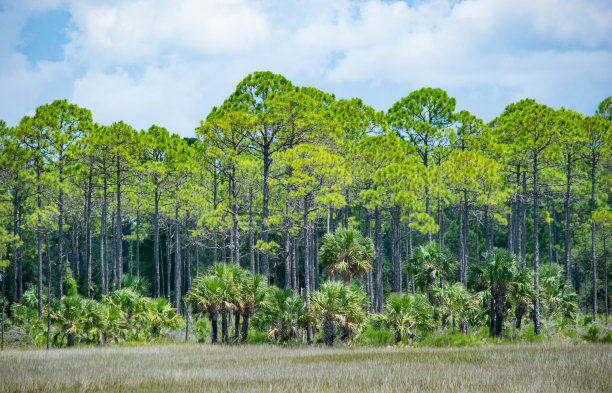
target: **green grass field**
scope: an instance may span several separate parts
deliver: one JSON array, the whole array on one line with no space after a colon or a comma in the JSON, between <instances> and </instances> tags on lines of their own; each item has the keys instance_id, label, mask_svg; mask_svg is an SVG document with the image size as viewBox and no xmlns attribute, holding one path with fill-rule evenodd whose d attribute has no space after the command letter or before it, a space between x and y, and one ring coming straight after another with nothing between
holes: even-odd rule
<instances>
[{"instance_id":1,"label":"green grass field","mask_svg":"<svg viewBox=\"0 0 612 393\"><path fill-rule=\"evenodd\" d=\"M0 392L108 392L112 391L159 392L205 391L210 392L245 392L264 391L287 392L417 392L612 392L612 345L546 343L544 344L476 347L468 348L430 348L410 349L382 348L374 349L282 347L263 345L242 346L180 345L88 347L53 350L7 350L0 354Z\"/></svg>"}]
</instances>

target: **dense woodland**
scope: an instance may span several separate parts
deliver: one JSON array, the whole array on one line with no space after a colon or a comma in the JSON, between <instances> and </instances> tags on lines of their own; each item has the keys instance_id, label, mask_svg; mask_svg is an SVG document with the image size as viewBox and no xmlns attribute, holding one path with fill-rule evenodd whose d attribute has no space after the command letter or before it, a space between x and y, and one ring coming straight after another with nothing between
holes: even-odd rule
<instances>
[{"instance_id":1,"label":"dense woodland","mask_svg":"<svg viewBox=\"0 0 612 393\"><path fill-rule=\"evenodd\" d=\"M348 342L363 332L390 331L395 341L416 340L435 330L469 333L485 327L493 337L527 323L537 335L547 319L562 327L575 322L579 314L607 320L609 292L608 251L612 229L612 98L607 97L590 117L563 108L556 110L528 99L513 103L488 124L462 108L442 89L424 88L410 93L384 112L377 112L359 99L344 100L313 88L296 86L280 75L258 71L246 77L220 106L213 109L195 130L197 138L182 138L157 125L138 131L122 122L99 126L88 110L61 100L42 106L13 128L0 121L0 260L2 264L3 317L9 325L22 327L38 343L66 343L154 339L187 323L186 334L205 323L212 342L217 342L217 328L220 323L222 341L246 341L250 331L266 333L269 340L285 342L300 337L310 344L318 338L332 345L335 338Z\"/></svg>"}]
</instances>

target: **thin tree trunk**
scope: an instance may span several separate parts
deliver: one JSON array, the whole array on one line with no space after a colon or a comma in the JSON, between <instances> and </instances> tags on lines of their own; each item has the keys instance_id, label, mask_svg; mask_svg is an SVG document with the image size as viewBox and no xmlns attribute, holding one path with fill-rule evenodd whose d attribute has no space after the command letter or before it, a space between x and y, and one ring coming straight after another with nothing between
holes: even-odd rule
<instances>
[{"instance_id":1,"label":"thin tree trunk","mask_svg":"<svg viewBox=\"0 0 612 393\"><path fill-rule=\"evenodd\" d=\"M59 184L58 207L58 281L59 297L61 298L63 295L63 256L64 248L63 211L63 182L64 178L63 173L63 166L60 165L59 170ZM60 155L59 159L61 160L62 156Z\"/></svg>"},{"instance_id":2,"label":"thin tree trunk","mask_svg":"<svg viewBox=\"0 0 612 393\"><path fill-rule=\"evenodd\" d=\"M254 246L254 228L252 208L253 202L253 195L252 186L249 189L249 252L250 268L252 273L255 274L255 256L254 251L255 253Z\"/></svg>"},{"instance_id":3,"label":"thin tree trunk","mask_svg":"<svg viewBox=\"0 0 612 393\"><path fill-rule=\"evenodd\" d=\"M549 263L553 263L553 254L552 233L552 218L553 216L551 208L550 198L548 196L547 201L547 209L549 216L549 220L548 218L547 222L548 248L548 255Z\"/></svg>"},{"instance_id":4,"label":"thin tree trunk","mask_svg":"<svg viewBox=\"0 0 612 393\"><path fill-rule=\"evenodd\" d=\"M114 239L115 241L115 275L116 281L115 286L117 289L121 289L122 272L123 268L122 253L122 223L121 200L121 175L120 158L118 153L116 160L117 168L116 173L117 177L116 204L117 202L116 223L116 235Z\"/></svg>"},{"instance_id":5,"label":"thin tree trunk","mask_svg":"<svg viewBox=\"0 0 612 393\"><path fill-rule=\"evenodd\" d=\"M533 188L534 192L533 199L533 208L534 210L533 215L534 237L534 289L535 293L534 312L534 317L535 333L539 335L540 333L539 286L539 250L538 227L538 161L538 157L537 153L534 153L533 174Z\"/></svg>"},{"instance_id":6,"label":"thin tree trunk","mask_svg":"<svg viewBox=\"0 0 612 393\"><path fill-rule=\"evenodd\" d=\"M262 231L261 236L263 244L268 244L268 226L267 221L269 214L269 183L268 185L271 161L269 154L268 148L265 148L263 154L263 180L262 211L262 223L261 227ZM261 263L262 274L269 283L269 261L267 249L264 249L262 254Z\"/></svg>"},{"instance_id":7,"label":"thin tree trunk","mask_svg":"<svg viewBox=\"0 0 612 393\"><path fill-rule=\"evenodd\" d=\"M463 213L464 205L461 198L459 202L459 235L458 233L459 239L459 268L460 280L462 284L464 283L465 267L464 263L465 259L465 248L464 233L465 235L464 228L464 215Z\"/></svg>"},{"instance_id":8,"label":"thin tree trunk","mask_svg":"<svg viewBox=\"0 0 612 393\"><path fill-rule=\"evenodd\" d=\"M304 197L304 213L303 217L304 231L304 282L305 292L306 306L307 312L311 312L310 295L310 273L309 269L310 257L310 247L309 224L308 220L309 200L308 195ZM309 323L307 327L307 341L308 345L312 345L313 341L313 334L312 325Z\"/></svg>"},{"instance_id":9,"label":"thin tree trunk","mask_svg":"<svg viewBox=\"0 0 612 393\"><path fill-rule=\"evenodd\" d=\"M138 207L137 209L136 230L136 276L139 280L140 276L140 234L139 230L140 226L140 211Z\"/></svg>"},{"instance_id":10,"label":"thin tree trunk","mask_svg":"<svg viewBox=\"0 0 612 393\"><path fill-rule=\"evenodd\" d=\"M604 235L603 240L603 246L604 268L604 281L605 289L604 287L605 307L605 321L606 325L608 324L609 308L608 284L608 270L607 257L606 242L606 238Z\"/></svg>"},{"instance_id":11,"label":"thin tree trunk","mask_svg":"<svg viewBox=\"0 0 612 393\"><path fill-rule=\"evenodd\" d=\"M91 222L91 216L92 210L91 206L93 170L92 165L92 158L90 158L90 165L88 175L88 182L87 199L86 203L87 207L86 218L86 240L86 252L87 274L87 295L89 299L93 299L92 271L92 245Z\"/></svg>"},{"instance_id":12,"label":"thin tree trunk","mask_svg":"<svg viewBox=\"0 0 612 393\"><path fill-rule=\"evenodd\" d=\"M375 299L375 312L382 313L383 293L382 266L382 247L381 212L378 206L375 209L375 240L376 262L376 276Z\"/></svg>"},{"instance_id":13,"label":"thin tree trunk","mask_svg":"<svg viewBox=\"0 0 612 393\"><path fill-rule=\"evenodd\" d=\"M49 350L50 348L51 323L51 317L50 313L51 307L51 281L52 283L51 276L51 246L48 239L48 235L46 235L47 253L47 336L46 349Z\"/></svg>"},{"instance_id":14,"label":"thin tree trunk","mask_svg":"<svg viewBox=\"0 0 612 393\"><path fill-rule=\"evenodd\" d=\"M169 222L167 227L166 242L166 252L167 266L166 271L167 291L166 295L169 303L171 301L171 257L172 252L171 247L172 247L171 240L171 228Z\"/></svg>"},{"instance_id":15,"label":"thin tree trunk","mask_svg":"<svg viewBox=\"0 0 612 393\"><path fill-rule=\"evenodd\" d=\"M521 217L522 215L521 230L521 262L522 268L526 268L526 255L527 233L526 227L527 217L527 211L526 206L527 196L526 175L526 171L524 171L523 174L522 190L523 194L522 208Z\"/></svg>"},{"instance_id":16,"label":"thin tree trunk","mask_svg":"<svg viewBox=\"0 0 612 393\"><path fill-rule=\"evenodd\" d=\"M179 315L181 312L182 282L181 280L182 276L181 253L180 237L179 216L179 208L178 203L175 206L175 272L175 305L176 311ZM176 189L178 193L178 184Z\"/></svg>"},{"instance_id":17,"label":"thin tree trunk","mask_svg":"<svg viewBox=\"0 0 612 393\"><path fill-rule=\"evenodd\" d=\"M467 196L467 191L464 190L464 221L464 240L465 244L464 249L464 267L463 271L464 275L463 278L463 282L464 288L467 288L467 276L469 260L469 208Z\"/></svg>"},{"instance_id":18,"label":"thin tree trunk","mask_svg":"<svg viewBox=\"0 0 612 393\"><path fill-rule=\"evenodd\" d=\"M43 271L42 264L43 266L42 255L42 244L41 233L42 219L41 215L42 205L41 191L42 193L41 184L41 173L40 166L41 165L37 164L37 206L38 210L37 215L37 243L38 265L38 315L39 319L42 319L42 297L43 275Z\"/></svg>"},{"instance_id":19,"label":"thin tree trunk","mask_svg":"<svg viewBox=\"0 0 612 393\"><path fill-rule=\"evenodd\" d=\"M591 223L591 251L592 263L593 281L592 279L593 287L593 312L594 320L597 321L597 269L596 258L595 237L596 229L595 222L594 219ZM591 213L595 212L595 172L596 162L595 153L592 154L591 171Z\"/></svg>"},{"instance_id":20,"label":"thin tree trunk","mask_svg":"<svg viewBox=\"0 0 612 393\"><path fill-rule=\"evenodd\" d=\"M479 221L477 217L474 221L475 227L475 257L476 265L480 265L480 254L479 225Z\"/></svg>"},{"instance_id":21,"label":"thin tree trunk","mask_svg":"<svg viewBox=\"0 0 612 393\"><path fill-rule=\"evenodd\" d=\"M286 203L285 210L286 217L285 222L286 229L285 240L285 288L290 289L292 286L292 264L291 241L291 237L289 228L288 217L290 208L288 200Z\"/></svg>"},{"instance_id":22,"label":"thin tree trunk","mask_svg":"<svg viewBox=\"0 0 612 393\"><path fill-rule=\"evenodd\" d=\"M18 220L19 203L18 202L18 191L16 190L13 196L13 238L12 245L11 249L12 253L11 257L13 270L13 302L17 302L19 300L18 297L18 249L17 243L18 235L18 229L19 225ZM3 274L3 276L3 286L5 279ZM2 344L4 347L4 338ZM3 305L4 308L4 302Z\"/></svg>"},{"instance_id":23,"label":"thin tree trunk","mask_svg":"<svg viewBox=\"0 0 612 393\"><path fill-rule=\"evenodd\" d=\"M571 221L570 223L571 207L570 203L571 197L571 158L568 157L566 169L566 189L564 201L564 214L565 234L564 232L565 240L565 278L568 283L571 283L571 250L572 246L571 241Z\"/></svg>"}]
</instances>

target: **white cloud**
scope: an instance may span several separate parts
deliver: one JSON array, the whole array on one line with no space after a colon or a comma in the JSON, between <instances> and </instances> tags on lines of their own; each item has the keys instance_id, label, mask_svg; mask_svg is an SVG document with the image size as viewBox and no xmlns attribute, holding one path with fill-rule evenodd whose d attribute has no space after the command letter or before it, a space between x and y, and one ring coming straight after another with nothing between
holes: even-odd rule
<instances>
[{"instance_id":1,"label":"white cloud","mask_svg":"<svg viewBox=\"0 0 612 393\"><path fill-rule=\"evenodd\" d=\"M514 100L529 96L553 106L564 105L589 114L612 89L612 7L607 0L564 1L438 0L412 2L368 0L364 1L233 0L121 1L68 0L61 2L72 14L70 39L61 62L41 62L30 67L15 49L28 10L53 9L61 0L50 0L25 4L0 14L0 81L9 98L0 98L0 118L8 118L7 113L18 113L19 117L48 97L70 99L92 110L95 120L104 123L123 120L138 128L145 128L154 123L188 136L213 106L221 104L245 75L256 70L272 70L302 84L313 85L339 95L359 96L379 109L386 109L394 101L423 86L442 87L458 98L458 106L489 119Z\"/></svg>"}]
</instances>

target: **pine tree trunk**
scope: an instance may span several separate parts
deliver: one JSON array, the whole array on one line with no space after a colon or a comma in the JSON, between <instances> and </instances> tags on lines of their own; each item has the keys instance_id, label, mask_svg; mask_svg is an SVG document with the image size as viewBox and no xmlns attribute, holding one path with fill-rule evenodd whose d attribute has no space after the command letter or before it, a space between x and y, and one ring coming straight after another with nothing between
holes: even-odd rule
<instances>
[{"instance_id":1,"label":"pine tree trunk","mask_svg":"<svg viewBox=\"0 0 612 393\"><path fill-rule=\"evenodd\" d=\"M521 262L522 268L526 268L526 253L527 235L527 231L526 227L527 223L527 211L526 206L527 196L526 175L526 171L523 171L523 176L522 189L523 195L522 210L521 214L522 218L521 227Z\"/></svg>"},{"instance_id":2,"label":"pine tree trunk","mask_svg":"<svg viewBox=\"0 0 612 393\"><path fill-rule=\"evenodd\" d=\"M383 283L382 276L383 272L382 267L382 245L381 212L379 207L375 207L375 240L376 262L376 276L375 299L375 312L382 312L383 300Z\"/></svg>"},{"instance_id":3,"label":"pine tree trunk","mask_svg":"<svg viewBox=\"0 0 612 393\"><path fill-rule=\"evenodd\" d=\"M63 182L64 178L63 173L63 166L60 165L59 170L59 185L58 208L58 275L58 281L59 297L61 298L63 295L63 259L64 247L63 212ZM61 160L62 156L60 155L59 159Z\"/></svg>"},{"instance_id":4,"label":"pine tree trunk","mask_svg":"<svg viewBox=\"0 0 612 393\"><path fill-rule=\"evenodd\" d=\"M591 251L592 265L593 281L592 279L593 287L593 312L594 320L597 321L597 299L598 301L597 292L597 270L596 257L595 238L596 228L594 219L591 224ZM596 162L595 153L592 154L591 169L591 213L595 212L595 174Z\"/></svg>"},{"instance_id":5,"label":"pine tree trunk","mask_svg":"<svg viewBox=\"0 0 612 393\"><path fill-rule=\"evenodd\" d=\"M464 257L463 282L464 288L467 288L467 276L469 260L469 208L467 196L467 191L464 190L464 217L465 215L464 222L464 240L465 244L464 249L464 254L463 252Z\"/></svg>"},{"instance_id":6,"label":"pine tree trunk","mask_svg":"<svg viewBox=\"0 0 612 393\"><path fill-rule=\"evenodd\" d=\"M286 232L285 237L285 288L290 289L292 286L292 262L291 241L291 237L290 232L288 227L289 223L288 222L288 218L285 218L285 227ZM290 209L289 203L287 200L285 208L285 213L287 217L288 217Z\"/></svg>"},{"instance_id":7,"label":"pine tree trunk","mask_svg":"<svg viewBox=\"0 0 612 393\"><path fill-rule=\"evenodd\" d=\"M52 284L51 275L51 245L48 239L48 233L45 236L45 242L47 246L47 336L46 349L49 350L50 348L51 323L51 317L50 313L51 307L51 282Z\"/></svg>"},{"instance_id":8,"label":"pine tree trunk","mask_svg":"<svg viewBox=\"0 0 612 393\"><path fill-rule=\"evenodd\" d=\"M534 289L535 293L534 312L534 319L535 333L539 335L540 333L539 287L539 257L538 220L538 157L537 153L534 153L533 174L533 188L534 192L533 197L533 208L534 210L533 215L534 237Z\"/></svg>"},{"instance_id":9,"label":"pine tree trunk","mask_svg":"<svg viewBox=\"0 0 612 393\"><path fill-rule=\"evenodd\" d=\"M122 225L121 198L121 179L120 158L117 154L117 172L116 170L117 180L116 201L117 205L116 220L116 235L114 239L115 241L115 275L116 281L115 286L117 289L121 289L122 272L123 268L122 251L122 232L123 234Z\"/></svg>"},{"instance_id":10,"label":"pine tree trunk","mask_svg":"<svg viewBox=\"0 0 612 393\"><path fill-rule=\"evenodd\" d=\"M37 244L38 266L38 318L42 320L42 298L43 276L43 271L42 264L43 266L42 255L42 242L41 233L42 219L41 215L42 205L41 191L42 193L41 184L41 174L40 165L41 164L37 163L37 206L38 210L37 215Z\"/></svg>"},{"instance_id":11,"label":"pine tree trunk","mask_svg":"<svg viewBox=\"0 0 612 393\"><path fill-rule=\"evenodd\" d=\"M177 314L181 314L182 280L181 249L180 240L179 213L178 201L175 207L175 273L175 306ZM178 184L176 188L178 190Z\"/></svg>"},{"instance_id":12,"label":"pine tree trunk","mask_svg":"<svg viewBox=\"0 0 612 393\"><path fill-rule=\"evenodd\" d=\"M18 234L18 229L19 225L18 220L19 203L18 196L18 192L16 189L13 198L13 239L11 248L12 254L11 259L13 271L13 302L17 302L19 300L18 295L18 248L17 244ZM4 275L3 277L3 286L4 284ZM4 339L2 342L4 346Z\"/></svg>"},{"instance_id":13,"label":"pine tree trunk","mask_svg":"<svg viewBox=\"0 0 612 393\"><path fill-rule=\"evenodd\" d=\"M571 197L571 159L572 158L568 157L566 169L566 189L564 201L564 218L565 230L564 234L565 238L565 278L568 283L571 283L571 250L572 246L571 241L571 221L570 223L571 207L570 203Z\"/></svg>"},{"instance_id":14,"label":"pine tree trunk","mask_svg":"<svg viewBox=\"0 0 612 393\"><path fill-rule=\"evenodd\" d=\"M91 206L92 190L92 179L93 175L92 160L90 157L90 165L88 175L88 181L87 198L86 205L87 203L86 222L86 232L85 236L86 246L87 279L87 295L89 299L93 299L92 271L92 245L91 222L91 216L92 210Z\"/></svg>"},{"instance_id":15,"label":"pine tree trunk","mask_svg":"<svg viewBox=\"0 0 612 393\"><path fill-rule=\"evenodd\" d=\"M172 247L171 240L171 236L172 238L170 223L167 227L166 238L166 262L167 269L166 267L166 272L167 278L166 276L167 288L166 295L169 303L171 300L171 278L172 274L171 273L172 269L171 264L171 256L172 252L171 247Z\"/></svg>"},{"instance_id":16,"label":"pine tree trunk","mask_svg":"<svg viewBox=\"0 0 612 393\"><path fill-rule=\"evenodd\" d=\"M252 208L253 202L253 195L252 186L249 189L249 252L250 268L252 273L255 274L255 256L254 251L255 253L254 247L255 243L254 242L254 228Z\"/></svg>"},{"instance_id":17,"label":"pine tree trunk","mask_svg":"<svg viewBox=\"0 0 612 393\"><path fill-rule=\"evenodd\" d=\"M269 214L269 175L271 163L270 154L268 148L266 147L263 152L263 184L262 207L261 239L263 243L268 243L268 226L267 221ZM262 254L261 263L261 268L262 274L269 283L269 258L267 249L264 249Z\"/></svg>"},{"instance_id":18,"label":"pine tree trunk","mask_svg":"<svg viewBox=\"0 0 612 393\"><path fill-rule=\"evenodd\" d=\"M140 234L139 230L140 226L140 212L139 208L137 208L136 229L136 278L139 279L140 277Z\"/></svg>"},{"instance_id":19,"label":"pine tree trunk","mask_svg":"<svg viewBox=\"0 0 612 393\"><path fill-rule=\"evenodd\" d=\"M460 280L462 284L464 283L465 267L464 263L465 259L465 248L464 233L465 233L463 229L464 225L464 215L463 213L464 205L461 199L459 202L459 270Z\"/></svg>"},{"instance_id":20,"label":"pine tree trunk","mask_svg":"<svg viewBox=\"0 0 612 393\"><path fill-rule=\"evenodd\" d=\"M553 252L552 231L552 218L553 214L551 209L550 198L547 198L547 210L549 215L549 219L547 223L548 246L548 255L549 263L553 263Z\"/></svg>"},{"instance_id":21,"label":"pine tree trunk","mask_svg":"<svg viewBox=\"0 0 612 393\"><path fill-rule=\"evenodd\" d=\"M308 195L304 197L304 213L303 217L304 231L304 282L306 305L307 312L311 312L310 295L310 271L309 267L310 261L310 243L308 214L309 206L309 197ZM307 341L308 345L312 345L313 341L312 333L313 335L312 324L308 324L307 329Z\"/></svg>"}]
</instances>

